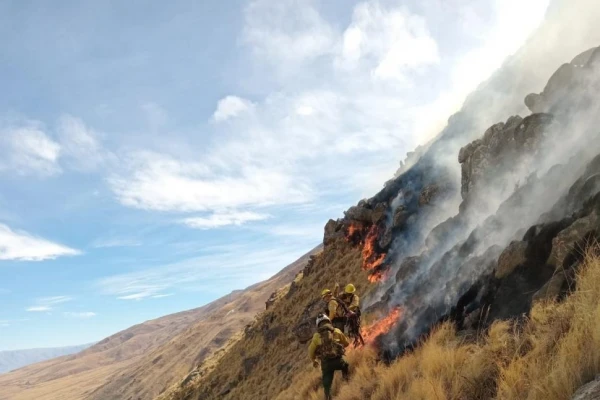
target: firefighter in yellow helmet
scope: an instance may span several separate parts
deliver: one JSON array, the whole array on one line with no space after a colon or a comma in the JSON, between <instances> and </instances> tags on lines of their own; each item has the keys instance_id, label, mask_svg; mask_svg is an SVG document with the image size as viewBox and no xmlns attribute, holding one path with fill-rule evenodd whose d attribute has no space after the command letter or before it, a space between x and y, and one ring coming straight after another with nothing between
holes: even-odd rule
<instances>
[{"instance_id":1,"label":"firefighter in yellow helmet","mask_svg":"<svg viewBox=\"0 0 600 400\"><path fill-rule=\"evenodd\" d=\"M322 379L325 395L325 400L331 400L331 388L334 376L336 370L341 370L344 379L348 380L349 366L346 360L344 359L345 349L350 343L341 330L333 327L329 318L324 314L319 314L316 320L317 330L312 339L308 350L310 358L315 368L319 366L318 358L320 362L322 373Z\"/></svg>"},{"instance_id":2,"label":"firefighter in yellow helmet","mask_svg":"<svg viewBox=\"0 0 600 400\"><path fill-rule=\"evenodd\" d=\"M360 301L359 297L356 293L356 288L352 283L348 283L344 289L344 293L340 297L348 309L350 311L356 313L359 308L359 301Z\"/></svg>"},{"instance_id":3,"label":"firefighter in yellow helmet","mask_svg":"<svg viewBox=\"0 0 600 400\"><path fill-rule=\"evenodd\" d=\"M345 313L344 308L340 303L341 300L337 299L332 292L328 289L324 289L321 294L322 298L326 305L325 311L325 315L327 315L331 322L333 326L343 332L346 321Z\"/></svg>"}]
</instances>

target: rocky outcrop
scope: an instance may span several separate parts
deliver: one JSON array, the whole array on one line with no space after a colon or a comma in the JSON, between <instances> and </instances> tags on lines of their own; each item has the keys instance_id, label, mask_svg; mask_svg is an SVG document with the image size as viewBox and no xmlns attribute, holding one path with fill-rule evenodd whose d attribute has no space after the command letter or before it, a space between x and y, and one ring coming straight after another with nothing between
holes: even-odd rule
<instances>
[{"instance_id":1,"label":"rocky outcrop","mask_svg":"<svg viewBox=\"0 0 600 400\"><path fill-rule=\"evenodd\" d=\"M571 399L572 400L596 400L600 399L600 376L597 376L596 379L590 382L578 389Z\"/></svg>"},{"instance_id":2,"label":"rocky outcrop","mask_svg":"<svg viewBox=\"0 0 600 400\"><path fill-rule=\"evenodd\" d=\"M502 253L499 258L497 268L495 274L495 279L501 279L509 275L519 266L523 265L526 261L527 242L521 241L513 241Z\"/></svg>"}]
</instances>

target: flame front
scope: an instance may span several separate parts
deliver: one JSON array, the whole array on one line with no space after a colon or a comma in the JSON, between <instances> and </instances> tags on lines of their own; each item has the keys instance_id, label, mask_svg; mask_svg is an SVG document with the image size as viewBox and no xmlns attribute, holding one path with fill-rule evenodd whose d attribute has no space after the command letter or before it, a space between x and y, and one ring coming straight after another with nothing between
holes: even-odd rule
<instances>
[{"instance_id":1,"label":"flame front","mask_svg":"<svg viewBox=\"0 0 600 400\"><path fill-rule=\"evenodd\" d=\"M376 244L378 237L378 228L375 224L369 231L365 240L362 253L363 255L363 269L369 271L373 270L379 267L383 262L385 258L386 254L378 254L376 250Z\"/></svg>"},{"instance_id":2,"label":"flame front","mask_svg":"<svg viewBox=\"0 0 600 400\"><path fill-rule=\"evenodd\" d=\"M370 326L365 328L362 333L362 335L366 343L372 343L380 335L388 333L396 324L401 318L403 313L403 309L399 306L392 309L388 315Z\"/></svg>"},{"instance_id":3,"label":"flame front","mask_svg":"<svg viewBox=\"0 0 600 400\"><path fill-rule=\"evenodd\" d=\"M382 282L386 280L390 276L391 272L389 269L386 269L382 270L381 269L371 273L368 277L369 282L374 283Z\"/></svg>"},{"instance_id":4,"label":"flame front","mask_svg":"<svg viewBox=\"0 0 600 400\"><path fill-rule=\"evenodd\" d=\"M346 235L346 239L347 241L351 241L356 233L360 231L361 229L360 227L353 223L348 225Z\"/></svg>"}]
</instances>

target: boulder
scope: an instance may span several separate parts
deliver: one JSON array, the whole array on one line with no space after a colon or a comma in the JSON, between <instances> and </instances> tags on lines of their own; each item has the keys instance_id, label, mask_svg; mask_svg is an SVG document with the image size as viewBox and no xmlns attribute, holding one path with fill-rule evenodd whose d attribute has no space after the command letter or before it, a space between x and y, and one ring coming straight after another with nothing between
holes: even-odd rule
<instances>
[{"instance_id":1,"label":"boulder","mask_svg":"<svg viewBox=\"0 0 600 400\"><path fill-rule=\"evenodd\" d=\"M380 203L375 206L375 207L372 212L371 217L372 215L371 223L374 224L378 224L385 216L387 209L387 205L384 203Z\"/></svg>"},{"instance_id":2,"label":"boulder","mask_svg":"<svg viewBox=\"0 0 600 400\"><path fill-rule=\"evenodd\" d=\"M583 386L578 389L571 399L572 400L595 400L600 399L600 376L596 376L595 380L590 382Z\"/></svg>"},{"instance_id":3,"label":"boulder","mask_svg":"<svg viewBox=\"0 0 600 400\"><path fill-rule=\"evenodd\" d=\"M568 266L563 265L569 254L578 248L576 247L584 243L580 242L591 233L598 230L599 219L596 213L594 211L589 215L579 219L565 229L559 232L557 236L552 241L552 249L549 257L547 263L557 268L568 267Z\"/></svg>"},{"instance_id":4,"label":"boulder","mask_svg":"<svg viewBox=\"0 0 600 400\"><path fill-rule=\"evenodd\" d=\"M323 241L324 245L328 245L339 239L344 238L344 233L342 227L343 225L338 221L330 219L325 226L324 231L324 237Z\"/></svg>"},{"instance_id":5,"label":"boulder","mask_svg":"<svg viewBox=\"0 0 600 400\"><path fill-rule=\"evenodd\" d=\"M548 280L544 286L533 295L532 300L534 302L549 300L554 300L560 295L562 291L567 278L564 270L561 267L552 277L550 280Z\"/></svg>"},{"instance_id":6,"label":"boulder","mask_svg":"<svg viewBox=\"0 0 600 400\"><path fill-rule=\"evenodd\" d=\"M525 96L524 102L527 108L533 113L538 113L545 112L547 109L544 98L541 94L532 93Z\"/></svg>"},{"instance_id":7,"label":"boulder","mask_svg":"<svg viewBox=\"0 0 600 400\"><path fill-rule=\"evenodd\" d=\"M319 299L314 300L306 306L299 320L292 330L298 341L303 344L309 342L316 331L315 320L318 314L324 310L326 306L322 299Z\"/></svg>"},{"instance_id":8,"label":"boulder","mask_svg":"<svg viewBox=\"0 0 600 400\"><path fill-rule=\"evenodd\" d=\"M345 213L345 217L350 220L364 222L371 222L372 218L373 210L368 209L361 206L351 206Z\"/></svg>"},{"instance_id":9,"label":"boulder","mask_svg":"<svg viewBox=\"0 0 600 400\"><path fill-rule=\"evenodd\" d=\"M440 187L436 184L432 184L424 188L420 193L418 203L421 207L425 205L431 204L433 200L440 191Z\"/></svg>"},{"instance_id":10,"label":"boulder","mask_svg":"<svg viewBox=\"0 0 600 400\"><path fill-rule=\"evenodd\" d=\"M388 227L384 232L378 239L378 244L379 246L383 251L387 250L392 243L393 239L393 233L392 228Z\"/></svg>"},{"instance_id":11,"label":"boulder","mask_svg":"<svg viewBox=\"0 0 600 400\"><path fill-rule=\"evenodd\" d=\"M511 274L518 266L523 265L526 261L527 242L521 241L512 241L501 254L498 260L495 276L497 279L501 279Z\"/></svg>"},{"instance_id":12,"label":"boulder","mask_svg":"<svg viewBox=\"0 0 600 400\"><path fill-rule=\"evenodd\" d=\"M401 229L404 225L410 216L410 214L404 206L400 205L400 207L399 205L394 213L393 224L392 224L394 229Z\"/></svg>"}]
</instances>

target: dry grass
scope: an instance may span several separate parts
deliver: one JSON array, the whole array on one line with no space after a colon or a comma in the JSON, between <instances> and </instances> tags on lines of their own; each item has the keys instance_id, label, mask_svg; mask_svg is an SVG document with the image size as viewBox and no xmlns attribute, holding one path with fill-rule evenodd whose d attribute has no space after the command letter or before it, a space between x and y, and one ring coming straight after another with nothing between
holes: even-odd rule
<instances>
[{"instance_id":1,"label":"dry grass","mask_svg":"<svg viewBox=\"0 0 600 400\"><path fill-rule=\"evenodd\" d=\"M527 321L518 330L513 323L505 321L496 322L487 332L471 341L458 337L452 324L441 325L414 352L404 356L389 366L378 364L374 352L366 350L350 352L348 359L352 366L352 378L348 384L342 384L340 377L336 376L334 391L336 400L398 400L402 399L421 400L465 400L469 399L536 400L568 400L581 385L593 379L600 370L600 256L589 253L585 262L578 272L577 288L561 303L554 302L535 304ZM319 370L306 367L287 390L279 394L277 400L323 399Z\"/></svg>"}]
</instances>

